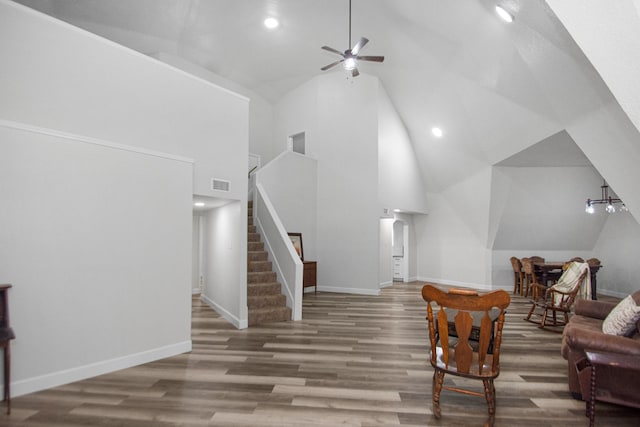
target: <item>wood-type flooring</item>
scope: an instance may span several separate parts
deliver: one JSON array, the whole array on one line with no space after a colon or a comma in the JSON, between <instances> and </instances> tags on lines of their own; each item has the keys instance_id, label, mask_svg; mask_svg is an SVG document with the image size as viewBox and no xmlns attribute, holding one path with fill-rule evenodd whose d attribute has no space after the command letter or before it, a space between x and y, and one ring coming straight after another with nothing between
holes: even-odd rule
<instances>
[{"instance_id":1,"label":"wood-type flooring","mask_svg":"<svg viewBox=\"0 0 640 427\"><path fill-rule=\"evenodd\" d=\"M0 406L0 426L66 426L141 427L198 426L482 426L486 418L485 399L446 391L441 396L442 418L437 420L432 416L431 393L432 370L428 361L426 333L425 306L420 294L423 283L396 283L382 291L380 296L361 296L320 292L304 294L303 321L275 323L237 330L195 297L193 301L193 352L12 399L12 414L8 417ZM501 354L501 374L496 381L497 397L496 426L586 426L585 404L569 397L567 385L567 364L560 354L561 334L543 330L522 319L529 306L526 299L515 296L508 311ZM596 409L596 426L640 426L640 410L598 402ZM445 381L461 383L454 377L445 377Z\"/></svg>"}]
</instances>

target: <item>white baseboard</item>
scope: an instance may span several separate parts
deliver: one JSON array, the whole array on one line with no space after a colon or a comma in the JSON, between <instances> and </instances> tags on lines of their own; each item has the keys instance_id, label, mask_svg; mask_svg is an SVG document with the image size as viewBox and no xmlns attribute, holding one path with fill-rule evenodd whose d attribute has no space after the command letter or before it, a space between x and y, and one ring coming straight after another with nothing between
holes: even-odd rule
<instances>
[{"instance_id":1,"label":"white baseboard","mask_svg":"<svg viewBox=\"0 0 640 427\"><path fill-rule=\"evenodd\" d=\"M372 289L351 288L347 288L326 286L318 286L318 291L337 293L342 293L364 295L369 295L376 296L380 295L379 289L372 290Z\"/></svg>"},{"instance_id":2,"label":"white baseboard","mask_svg":"<svg viewBox=\"0 0 640 427\"><path fill-rule=\"evenodd\" d=\"M486 291L490 291L495 289L491 285L474 283L457 281L450 280L439 278L430 278L420 277L417 280L436 284L440 284L450 286L454 286L466 288L471 288Z\"/></svg>"},{"instance_id":3,"label":"white baseboard","mask_svg":"<svg viewBox=\"0 0 640 427\"><path fill-rule=\"evenodd\" d=\"M201 299L215 311L238 329L246 329L248 326L248 319L241 319L235 316L216 303L205 295L201 295Z\"/></svg>"},{"instance_id":4,"label":"white baseboard","mask_svg":"<svg viewBox=\"0 0 640 427\"><path fill-rule=\"evenodd\" d=\"M129 355L61 371L23 380L16 381L11 383L11 391L12 397L15 397L55 387L77 381L120 370L165 358L192 351L192 342L189 340Z\"/></svg>"},{"instance_id":5,"label":"white baseboard","mask_svg":"<svg viewBox=\"0 0 640 427\"><path fill-rule=\"evenodd\" d=\"M380 283L379 287L382 288L391 287L394 283L394 281L388 281Z\"/></svg>"},{"instance_id":6,"label":"white baseboard","mask_svg":"<svg viewBox=\"0 0 640 427\"><path fill-rule=\"evenodd\" d=\"M602 289L601 291L600 289L596 291L598 292L596 293L617 298L623 299L627 297L631 293L613 291L611 290Z\"/></svg>"}]
</instances>

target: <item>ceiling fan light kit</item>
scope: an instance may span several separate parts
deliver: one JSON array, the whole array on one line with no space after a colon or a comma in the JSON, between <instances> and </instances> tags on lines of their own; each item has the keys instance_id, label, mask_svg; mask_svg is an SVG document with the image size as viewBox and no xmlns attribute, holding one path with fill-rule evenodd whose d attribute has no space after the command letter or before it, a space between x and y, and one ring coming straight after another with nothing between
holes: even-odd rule
<instances>
[{"instance_id":1,"label":"ceiling fan light kit","mask_svg":"<svg viewBox=\"0 0 640 427\"><path fill-rule=\"evenodd\" d=\"M325 45L321 49L341 56L343 58L321 68L323 72L343 62L344 69L351 72L352 77L356 77L360 74L357 67L359 61L382 62L384 61L384 56L362 56L358 55L361 50L369 41L366 37L361 37L359 41L351 48L348 49L343 52ZM349 0L349 41L348 46L351 46L351 0Z\"/></svg>"}]
</instances>

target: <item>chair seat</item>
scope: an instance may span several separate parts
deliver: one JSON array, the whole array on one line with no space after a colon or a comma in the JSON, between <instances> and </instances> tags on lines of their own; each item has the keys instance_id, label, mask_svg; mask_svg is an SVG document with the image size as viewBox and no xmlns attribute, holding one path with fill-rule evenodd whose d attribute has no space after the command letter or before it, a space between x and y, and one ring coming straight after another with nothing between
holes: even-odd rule
<instances>
[{"instance_id":1,"label":"chair seat","mask_svg":"<svg viewBox=\"0 0 640 427\"><path fill-rule=\"evenodd\" d=\"M432 362L432 367L440 369L447 373L459 376L489 379L496 378L499 374L499 370L492 372L493 356L488 354L483 362L482 373L479 370L478 353L474 352L472 359L472 364L469 374L457 370L457 367L455 357L455 349L450 349L449 358L449 364L447 367L443 359L443 353L442 348L438 347L436 350L437 358L435 363Z\"/></svg>"},{"instance_id":2,"label":"chair seat","mask_svg":"<svg viewBox=\"0 0 640 427\"><path fill-rule=\"evenodd\" d=\"M0 330L0 342L7 342L10 340L15 339L15 334L12 328L10 327L1 327Z\"/></svg>"}]
</instances>

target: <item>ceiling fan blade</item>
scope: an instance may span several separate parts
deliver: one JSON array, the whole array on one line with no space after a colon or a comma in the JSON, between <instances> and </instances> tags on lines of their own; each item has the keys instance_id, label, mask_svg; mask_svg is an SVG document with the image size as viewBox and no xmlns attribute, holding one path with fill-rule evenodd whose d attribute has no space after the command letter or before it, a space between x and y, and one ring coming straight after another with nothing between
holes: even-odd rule
<instances>
[{"instance_id":1,"label":"ceiling fan blade","mask_svg":"<svg viewBox=\"0 0 640 427\"><path fill-rule=\"evenodd\" d=\"M369 41L367 38L363 37L361 37L359 41L354 46L351 50L351 52L353 55L357 55L358 53Z\"/></svg>"},{"instance_id":2,"label":"ceiling fan blade","mask_svg":"<svg viewBox=\"0 0 640 427\"><path fill-rule=\"evenodd\" d=\"M328 69L333 67L344 61L344 59L340 59L342 60L339 60L323 67L320 69L323 71L329 70Z\"/></svg>"},{"instance_id":3,"label":"ceiling fan blade","mask_svg":"<svg viewBox=\"0 0 640 427\"><path fill-rule=\"evenodd\" d=\"M328 46L322 46L321 49L334 53L335 53L341 56L344 56L344 53L337 50Z\"/></svg>"},{"instance_id":4,"label":"ceiling fan blade","mask_svg":"<svg viewBox=\"0 0 640 427\"><path fill-rule=\"evenodd\" d=\"M352 71L352 77L356 77L360 75L360 74L357 68L354 68Z\"/></svg>"},{"instance_id":5,"label":"ceiling fan blade","mask_svg":"<svg viewBox=\"0 0 640 427\"><path fill-rule=\"evenodd\" d=\"M376 62L383 62L384 60L384 56L357 56L357 59L360 60Z\"/></svg>"}]
</instances>

